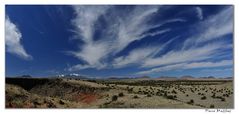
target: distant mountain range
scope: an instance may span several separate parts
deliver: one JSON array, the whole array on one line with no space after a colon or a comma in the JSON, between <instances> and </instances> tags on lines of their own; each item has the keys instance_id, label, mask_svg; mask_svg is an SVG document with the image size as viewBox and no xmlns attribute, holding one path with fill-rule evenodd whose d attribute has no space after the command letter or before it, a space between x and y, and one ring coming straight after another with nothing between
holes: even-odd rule
<instances>
[{"instance_id":1,"label":"distant mountain range","mask_svg":"<svg viewBox=\"0 0 239 114\"><path fill-rule=\"evenodd\" d=\"M177 80L178 78L179 77L169 76L161 76L155 79L166 80Z\"/></svg>"},{"instance_id":2,"label":"distant mountain range","mask_svg":"<svg viewBox=\"0 0 239 114\"><path fill-rule=\"evenodd\" d=\"M147 76L131 77L127 77L117 76L113 76L105 78L97 78L88 76L84 76L80 74L74 73L70 73L72 74L63 74L49 77L52 78L65 78L82 79L140 79L145 80L143 79L148 80L148 79L169 80L185 80L202 79L233 79L233 77L228 77L218 78L213 76L199 77L195 77L190 75L186 75L178 77L174 76L161 76L154 78L149 77L151 76ZM28 75L24 75L20 76L16 76L19 78L31 78L34 76Z\"/></svg>"},{"instance_id":3,"label":"distant mountain range","mask_svg":"<svg viewBox=\"0 0 239 114\"><path fill-rule=\"evenodd\" d=\"M195 79L195 77L188 75L184 75L186 76L181 76L180 79Z\"/></svg>"},{"instance_id":4,"label":"distant mountain range","mask_svg":"<svg viewBox=\"0 0 239 114\"><path fill-rule=\"evenodd\" d=\"M24 75L20 76L16 76L19 78L32 78L32 76L28 75Z\"/></svg>"}]
</instances>

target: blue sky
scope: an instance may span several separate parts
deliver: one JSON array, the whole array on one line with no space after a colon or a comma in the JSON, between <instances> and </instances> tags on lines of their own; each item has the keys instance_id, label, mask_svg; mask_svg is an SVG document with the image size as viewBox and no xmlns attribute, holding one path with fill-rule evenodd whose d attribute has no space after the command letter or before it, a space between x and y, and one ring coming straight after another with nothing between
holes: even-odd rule
<instances>
[{"instance_id":1,"label":"blue sky","mask_svg":"<svg viewBox=\"0 0 239 114\"><path fill-rule=\"evenodd\" d=\"M198 77L201 76L215 76L220 77L233 76L233 19L234 14L233 6L225 6L221 5L213 6L193 5L183 6L172 5L134 6L133 5L127 6L123 5L119 6L108 5L100 6L65 6L53 5L49 6L39 5L6 5L5 30L6 58L6 76L16 76L25 74L29 74L35 76L48 76L75 73L87 76L96 77L106 77L113 76L124 77L131 76L135 77L145 75L154 77L163 76L175 76L190 75Z\"/></svg>"}]
</instances>

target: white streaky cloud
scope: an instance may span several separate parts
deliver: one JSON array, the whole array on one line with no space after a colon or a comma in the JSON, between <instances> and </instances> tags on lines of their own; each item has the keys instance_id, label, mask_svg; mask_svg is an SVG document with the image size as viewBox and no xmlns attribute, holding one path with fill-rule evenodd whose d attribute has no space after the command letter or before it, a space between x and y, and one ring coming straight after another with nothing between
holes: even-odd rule
<instances>
[{"instance_id":1,"label":"white streaky cloud","mask_svg":"<svg viewBox=\"0 0 239 114\"><path fill-rule=\"evenodd\" d=\"M219 73L227 71L233 71L233 69L231 68L220 68L214 69L216 68L213 68L209 69L204 69L199 72L206 72Z\"/></svg>"},{"instance_id":2,"label":"white streaky cloud","mask_svg":"<svg viewBox=\"0 0 239 114\"><path fill-rule=\"evenodd\" d=\"M223 61L213 62L200 62L186 63L182 63L170 65L163 66L161 67L155 68L148 70L139 72L136 74L148 74L153 73L166 71L177 70L193 69L200 68L211 68L220 67L227 66L231 66L233 65L233 61L231 60L221 60Z\"/></svg>"},{"instance_id":3,"label":"white streaky cloud","mask_svg":"<svg viewBox=\"0 0 239 114\"><path fill-rule=\"evenodd\" d=\"M185 50L179 50L175 51L175 50L170 51L167 53L163 55L158 57L150 58L146 59L142 65L142 67L152 67L164 65L171 64L186 62L189 62L203 60L208 59L214 57L215 54L217 54L218 50L222 48L222 45L225 43L211 43L213 44L209 44L202 47L196 47Z\"/></svg>"},{"instance_id":4,"label":"white streaky cloud","mask_svg":"<svg viewBox=\"0 0 239 114\"><path fill-rule=\"evenodd\" d=\"M233 65L233 61L231 60L221 60L223 61L215 62L196 62L188 64L184 67L185 69L198 68L206 68L213 67L228 66L232 66Z\"/></svg>"},{"instance_id":5,"label":"white streaky cloud","mask_svg":"<svg viewBox=\"0 0 239 114\"><path fill-rule=\"evenodd\" d=\"M162 30L150 33L146 33L141 36L141 38L148 37L148 36L152 37L157 35L165 33L170 31L172 29L164 29L166 30Z\"/></svg>"},{"instance_id":6,"label":"white streaky cloud","mask_svg":"<svg viewBox=\"0 0 239 114\"><path fill-rule=\"evenodd\" d=\"M203 42L217 38L219 38L224 35L231 34L233 31L233 7L229 7L218 14L214 16L209 18L209 20L205 23L206 27L208 27L207 31L198 38L198 42Z\"/></svg>"},{"instance_id":7,"label":"white streaky cloud","mask_svg":"<svg viewBox=\"0 0 239 114\"><path fill-rule=\"evenodd\" d=\"M150 70L141 71L136 74L149 74L163 71L175 70L181 68L182 68L183 65L184 67L185 63L181 63L179 64L175 64L162 67L150 69Z\"/></svg>"},{"instance_id":8,"label":"white streaky cloud","mask_svg":"<svg viewBox=\"0 0 239 114\"><path fill-rule=\"evenodd\" d=\"M187 22L187 20L179 18L177 18L173 19L166 20L162 23L156 24L157 25L153 25L149 28L157 28L163 26L163 25L177 22Z\"/></svg>"},{"instance_id":9,"label":"white streaky cloud","mask_svg":"<svg viewBox=\"0 0 239 114\"><path fill-rule=\"evenodd\" d=\"M75 12L76 16L72 21L72 22L75 27L75 33L79 33L77 35L82 37L76 37L79 38L87 43L88 43L92 42L93 38L94 29L94 25L100 16L104 14L107 10L109 7L110 6L73 6L73 8Z\"/></svg>"},{"instance_id":10,"label":"white streaky cloud","mask_svg":"<svg viewBox=\"0 0 239 114\"><path fill-rule=\"evenodd\" d=\"M69 69L68 67L68 71L76 71L80 69L82 69L80 70L90 68L92 67L88 65L84 65L78 64L73 66L72 65Z\"/></svg>"},{"instance_id":11,"label":"white streaky cloud","mask_svg":"<svg viewBox=\"0 0 239 114\"><path fill-rule=\"evenodd\" d=\"M149 30L151 25L150 25L147 23L150 19L151 16L156 13L159 9L159 7L157 6L146 6L144 7L140 6L136 6L131 13L129 13L130 15L120 19L119 22L117 38L115 44L115 50L114 50L116 53L122 50L123 49L132 42L138 40L142 39L144 37L142 37L144 33L145 32Z\"/></svg>"},{"instance_id":12,"label":"white streaky cloud","mask_svg":"<svg viewBox=\"0 0 239 114\"><path fill-rule=\"evenodd\" d=\"M195 45L220 38L222 38L222 36L233 33L233 7L227 7L217 14L214 15L209 17L203 21L193 26L193 28L197 28L195 29L194 29L197 34L193 36L192 37L187 39L184 43L184 48L185 48L191 45Z\"/></svg>"},{"instance_id":13,"label":"white streaky cloud","mask_svg":"<svg viewBox=\"0 0 239 114\"><path fill-rule=\"evenodd\" d=\"M202 8L198 7L195 7L196 13L197 13L197 17L201 20L203 20L203 13Z\"/></svg>"},{"instance_id":14,"label":"white streaky cloud","mask_svg":"<svg viewBox=\"0 0 239 114\"><path fill-rule=\"evenodd\" d=\"M156 51L157 51L157 48L155 47L151 47L149 48L143 48L137 49L131 52L130 53L129 55L125 56L122 57L122 56L115 59L113 63L114 68L120 68L126 66L130 64L140 64L142 60L143 61L146 58L150 56L150 55Z\"/></svg>"},{"instance_id":15,"label":"white streaky cloud","mask_svg":"<svg viewBox=\"0 0 239 114\"><path fill-rule=\"evenodd\" d=\"M13 54L14 54L23 59L27 60L31 60L32 58L32 56L27 53L24 48L22 44L21 43L22 35L21 33L15 24L11 22L12 21L8 18L10 17L6 17L5 22L5 35L6 51Z\"/></svg>"},{"instance_id":16,"label":"white streaky cloud","mask_svg":"<svg viewBox=\"0 0 239 114\"><path fill-rule=\"evenodd\" d=\"M135 41L140 40L144 38L152 37L158 35L171 31L171 28L164 29L158 30L160 31L149 32L149 30L160 27L161 25L173 22L186 22L182 19L174 19L163 21L157 26L154 24L149 22L161 8L158 6L136 6L132 9L127 14L119 10L114 10L119 6L74 6L73 8L75 12L76 16L72 21L72 23L75 28L74 33L76 33L74 37L83 41L85 43L79 45L79 50L75 51L68 51L73 55L79 59L84 61L89 67L86 68L94 68L100 67L101 68L105 68L113 64L106 62L107 59L115 55L124 49L130 44ZM97 36L97 40L95 40L94 35L97 30L97 26L100 26L100 20L104 20L105 23L100 29L101 34ZM80 68L84 68L86 67L77 67Z\"/></svg>"},{"instance_id":17,"label":"white streaky cloud","mask_svg":"<svg viewBox=\"0 0 239 114\"><path fill-rule=\"evenodd\" d=\"M80 46L81 50L77 51L68 51L76 57L88 63L88 66L86 67L78 67L82 65L76 65L75 68L89 68L95 66L100 66L100 59L107 54L108 49L105 44L104 42L100 43L96 42L94 42L93 37L94 31L95 33L95 28L94 26L100 16L104 15L107 11L108 8L111 8L108 6L73 6L76 16L72 21L72 23L75 27L75 33L77 33L75 37L85 42L84 43L84 44Z\"/></svg>"},{"instance_id":18,"label":"white streaky cloud","mask_svg":"<svg viewBox=\"0 0 239 114\"><path fill-rule=\"evenodd\" d=\"M106 57L108 52L106 45L103 44L105 43L96 43L92 44L89 44L85 45L82 47L82 51L79 52L81 53L77 52L69 52L71 53L76 57L83 60L89 64L90 65L99 65L100 63L101 57L102 59L105 55Z\"/></svg>"},{"instance_id":19,"label":"white streaky cloud","mask_svg":"<svg viewBox=\"0 0 239 114\"><path fill-rule=\"evenodd\" d=\"M131 64L134 65L132 64L137 64L139 65L143 63L143 61L148 60L146 59L151 58L153 57L160 52L167 46L176 39L179 37L175 37L168 41L163 44L156 45L152 46L137 48L131 51L130 52L128 55L118 57L114 59L113 63L113 67L115 68L119 68L127 66Z\"/></svg>"}]
</instances>

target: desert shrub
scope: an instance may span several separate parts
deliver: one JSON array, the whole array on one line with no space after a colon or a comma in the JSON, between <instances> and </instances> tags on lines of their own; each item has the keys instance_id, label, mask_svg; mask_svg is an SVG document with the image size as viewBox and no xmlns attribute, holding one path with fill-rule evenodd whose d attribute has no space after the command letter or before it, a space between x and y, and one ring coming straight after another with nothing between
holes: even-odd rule
<instances>
[{"instance_id":1,"label":"desert shrub","mask_svg":"<svg viewBox=\"0 0 239 114\"><path fill-rule=\"evenodd\" d=\"M112 101L116 101L118 98L118 96L114 95L112 97Z\"/></svg>"},{"instance_id":2,"label":"desert shrub","mask_svg":"<svg viewBox=\"0 0 239 114\"><path fill-rule=\"evenodd\" d=\"M129 88L128 91L129 93L133 92L133 88Z\"/></svg>"},{"instance_id":3,"label":"desert shrub","mask_svg":"<svg viewBox=\"0 0 239 114\"><path fill-rule=\"evenodd\" d=\"M150 85L150 89L152 90L153 89Z\"/></svg>"},{"instance_id":4,"label":"desert shrub","mask_svg":"<svg viewBox=\"0 0 239 114\"><path fill-rule=\"evenodd\" d=\"M147 97L151 97L153 95L148 94Z\"/></svg>"},{"instance_id":5,"label":"desert shrub","mask_svg":"<svg viewBox=\"0 0 239 114\"><path fill-rule=\"evenodd\" d=\"M216 97L215 93L212 93L214 94L210 97L215 98Z\"/></svg>"},{"instance_id":6,"label":"desert shrub","mask_svg":"<svg viewBox=\"0 0 239 114\"><path fill-rule=\"evenodd\" d=\"M223 97L221 97L221 101L225 101L225 98Z\"/></svg>"},{"instance_id":7,"label":"desert shrub","mask_svg":"<svg viewBox=\"0 0 239 114\"><path fill-rule=\"evenodd\" d=\"M175 99L173 95L169 95L165 98L170 99Z\"/></svg>"},{"instance_id":8,"label":"desert shrub","mask_svg":"<svg viewBox=\"0 0 239 114\"><path fill-rule=\"evenodd\" d=\"M186 103L190 104L194 104L194 100L192 99L188 102Z\"/></svg>"},{"instance_id":9,"label":"desert shrub","mask_svg":"<svg viewBox=\"0 0 239 114\"><path fill-rule=\"evenodd\" d=\"M123 97L124 95L122 92L118 94L119 97Z\"/></svg>"},{"instance_id":10,"label":"desert shrub","mask_svg":"<svg viewBox=\"0 0 239 114\"><path fill-rule=\"evenodd\" d=\"M213 98L221 99L221 101L225 101L226 99L224 97L220 96L216 96Z\"/></svg>"},{"instance_id":11,"label":"desert shrub","mask_svg":"<svg viewBox=\"0 0 239 114\"><path fill-rule=\"evenodd\" d=\"M64 105L65 103L65 102L61 100L60 99L59 104Z\"/></svg>"},{"instance_id":12,"label":"desert shrub","mask_svg":"<svg viewBox=\"0 0 239 114\"><path fill-rule=\"evenodd\" d=\"M187 97L190 95L186 94L186 98Z\"/></svg>"},{"instance_id":13,"label":"desert shrub","mask_svg":"<svg viewBox=\"0 0 239 114\"><path fill-rule=\"evenodd\" d=\"M173 95L174 94L178 94L177 93L175 90L172 90Z\"/></svg>"},{"instance_id":14,"label":"desert shrub","mask_svg":"<svg viewBox=\"0 0 239 114\"><path fill-rule=\"evenodd\" d=\"M206 98L206 96L204 96L200 98L202 99L200 100L205 100Z\"/></svg>"},{"instance_id":15,"label":"desert shrub","mask_svg":"<svg viewBox=\"0 0 239 114\"><path fill-rule=\"evenodd\" d=\"M164 92L164 96L166 97L167 96L167 92Z\"/></svg>"},{"instance_id":16,"label":"desert shrub","mask_svg":"<svg viewBox=\"0 0 239 114\"><path fill-rule=\"evenodd\" d=\"M215 106L212 104L211 103L210 108L214 108Z\"/></svg>"},{"instance_id":17,"label":"desert shrub","mask_svg":"<svg viewBox=\"0 0 239 114\"><path fill-rule=\"evenodd\" d=\"M41 105L41 103L37 100L36 100L32 102L34 103L32 104L37 105Z\"/></svg>"},{"instance_id":18,"label":"desert shrub","mask_svg":"<svg viewBox=\"0 0 239 114\"><path fill-rule=\"evenodd\" d=\"M223 94L224 97L229 97L229 94Z\"/></svg>"},{"instance_id":19,"label":"desert shrub","mask_svg":"<svg viewBox=\"0 0 239 114\"><path fill-rule=\"evenodd\" d=\"M137 99L138 98L139 98L136 94L133 98Z\"/></svg>"}]
</instances>

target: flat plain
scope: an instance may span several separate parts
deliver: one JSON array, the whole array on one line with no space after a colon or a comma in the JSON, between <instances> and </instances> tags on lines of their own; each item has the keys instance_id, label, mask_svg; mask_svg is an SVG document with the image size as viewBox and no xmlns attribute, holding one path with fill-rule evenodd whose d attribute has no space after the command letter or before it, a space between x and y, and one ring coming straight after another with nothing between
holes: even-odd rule
<instances>
[{"instance_id":1,"label":"flat plain","mask_svg":"<svg viewBox=\"0 0 239 114\"><path fill-rule=\"evenodd\" d=\"M234 108L233 79L84 79L62 78L6 78L6 93L5 98L6 102L5 104L6 108L146 108L169 109L193 109L216 108Z\"/></svg>"}]
</instances>

